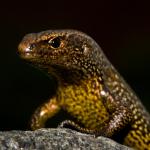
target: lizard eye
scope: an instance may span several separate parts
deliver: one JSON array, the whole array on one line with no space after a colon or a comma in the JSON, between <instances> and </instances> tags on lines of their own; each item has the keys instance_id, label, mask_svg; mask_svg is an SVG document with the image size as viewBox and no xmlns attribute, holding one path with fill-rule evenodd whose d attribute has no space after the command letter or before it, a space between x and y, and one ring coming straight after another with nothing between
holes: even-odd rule
<instances>
[{"instance_id":1,"label":"lizard eye","mask_svg":"<svg viewBox=\"0 0 150 150\"><path fill-rule=\"evenodd\" d=\"M52 48L59 48L61 44L61 40L60 37L55 37L57 38L50 39L48 42Z\"/></svg>"}]
</instances>

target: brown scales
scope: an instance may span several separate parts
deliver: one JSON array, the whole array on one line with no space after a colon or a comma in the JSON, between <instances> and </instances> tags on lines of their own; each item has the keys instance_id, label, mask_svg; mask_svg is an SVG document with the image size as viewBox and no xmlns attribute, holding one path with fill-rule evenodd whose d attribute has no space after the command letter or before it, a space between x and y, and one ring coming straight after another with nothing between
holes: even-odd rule
<instances>
[{"instance_id":1,"label":"brown scales","mask_svg":"<svg viewBox=\"0 0 150 150\"><path fill-rule=\"evenodd\" d=\"M98 45L92 38L81 32L73 30L50 30L39 33L26 35L19 46L18 51L21 57L22 58L41 69L46 71L46 73L54 77L58 83L58 87L55 95L37 109L33 115L31 121L31 127L33 130L44 127L46 121L58 113L62 109L71 115L77 122L69 121L64 121L60 126L71 125L80 131L97 135L101 135L115 139L120 136L123 140L124 144L139 150L150 149L150 116L139 99L128 85L107 59Z\"/></svg>"}]
</instances>

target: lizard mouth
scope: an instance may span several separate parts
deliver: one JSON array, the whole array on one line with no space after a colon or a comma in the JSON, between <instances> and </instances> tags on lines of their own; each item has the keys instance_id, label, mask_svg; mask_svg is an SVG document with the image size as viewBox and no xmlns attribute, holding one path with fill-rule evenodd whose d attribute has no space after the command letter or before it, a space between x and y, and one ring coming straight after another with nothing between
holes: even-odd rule
<instances>
[{"instance_id":1,"label":"lizard mouth","mask_svg":"<svg viewBox=\"0 0 150 150\"><path fill-rule=\"evenodd\" d=\"M36 57L33 55L35 54L27 51L23 51L20 49L18 49L17 53L21 58L26 59L30 59Z\"/></svg>"}]
</instances>

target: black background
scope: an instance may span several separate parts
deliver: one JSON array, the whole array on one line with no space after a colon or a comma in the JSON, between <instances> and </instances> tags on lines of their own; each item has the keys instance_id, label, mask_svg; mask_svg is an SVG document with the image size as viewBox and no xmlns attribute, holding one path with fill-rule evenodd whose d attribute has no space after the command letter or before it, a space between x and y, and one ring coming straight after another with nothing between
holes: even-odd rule
<instances>
[{"instance_id":1,"label":"black background","mask_svg":"<svg viewBox=\"0 0 150 150\"><path fill-rule=\"evenodd\" d=\"M147 3L135 1L99 1L90 0L84 1L68 1L62 0L50 1L40 1L7 1L0 4L0 73L0 130L24 129L24 130L28 128L28 121L34 109L41 103L48 98L48 97L53 91L53 87L49 78L39 71L24 63L16 54L17 46L24 35L31 32L39 32L44 30L70 28L77 29L87 33L95 39L100 45L109 59L124 77L136 92L150 112L150 104L149 100L150 96L149 88L150 82L149 78L150 74L150 13L149 4Z\"/></svg>"}]
</instances>

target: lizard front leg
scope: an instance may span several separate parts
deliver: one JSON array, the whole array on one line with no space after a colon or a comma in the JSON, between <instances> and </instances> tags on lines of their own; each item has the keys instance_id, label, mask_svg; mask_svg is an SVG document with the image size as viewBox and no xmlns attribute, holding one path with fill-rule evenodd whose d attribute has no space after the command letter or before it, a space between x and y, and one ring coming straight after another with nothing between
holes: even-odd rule
<instances>
[{"instance_id":1,"label":"lizard front leg","mask_svg":"<svg viewBox=\"0 0 150 150\"><path fill-rule=\"evenodd\" d=\"M90 134L94 134L95 136L96 130L90 129L83 127L82 127L78 124L71 120L65 120L59 124L58 127L59 128L64 128L65 127L66 128L68 126L72 127L76 130L80 132Z\"/></svg>"},{"instance_id":2,"label":"lizard front leg","mask_svg":"<svg viewBox=\"0 0 150 150\"><path fill-rule=\"evenodd\" d=\"M94 134L95 136L99 136L112 137L115 133L119 132L119 130L123 129L129 122L130 124L130 122L132 118L131 119L131 114L128 110L127 108L123 107L119 109L118 109L113 113L108 121L104 123L100 129L91 129L83 127L82 127L78 124L71 120L66 120L62 122L61 123L58 127L62 128L68 126L72 127L78 131L84 133L90 134Z\"/></svg>"},{"instance_id":3,"label":"lizard front leg","mask_svg":"<svg viewBox=\"0 0 150 150\"><path fill-rule=\"evenodd\" d=\"M109 119L105 122L102 125L99 129L92 129L82 127L76 123L70 120L66 120L62 122L59 126L60 127L66 127L70 126L81 132L91 134L93 134L97 136L102 136L111 137L116 133L117 133L127 125L131 122L132 118L132 114L130 110L127 106L122 106L121 104L117 104L112 95L108 93L105 95L103 95L103 103L110 115L109 114ZM104 94L104 91L101 93Z\"/></svg>"},{"instance_id":4,"label":"lizard front leg","mask_svg":"<svg viewBox=\"0 0 150 150\"><path fill-rule=\"evenodd\" d=\"M132 116L131 112L127 109L129 108L123 107L119 108L117 108L115 112L111 115L109 120L105 123L101 130L96 131L95 134L96 136L100 136L100 135L108 137L112 137L113 135L117 133L124 128L131 122L132 118L131 116Z\"/></svg>"},{"instance_id":5,"label":"lizard front leg","mask_svg":"<svg viewBox=\"0 0 150 150\"><path fill-rule=\"evenodd\" d=\"M31 122L30 125L32 130L35 130L41 128L45 126L45 123L47 120L55 115L60 111L60 107L57 101L56 97L51 98L49 101L46 102L36 109L34 113L31 118Z\"/></svg>"}]
</instances>

